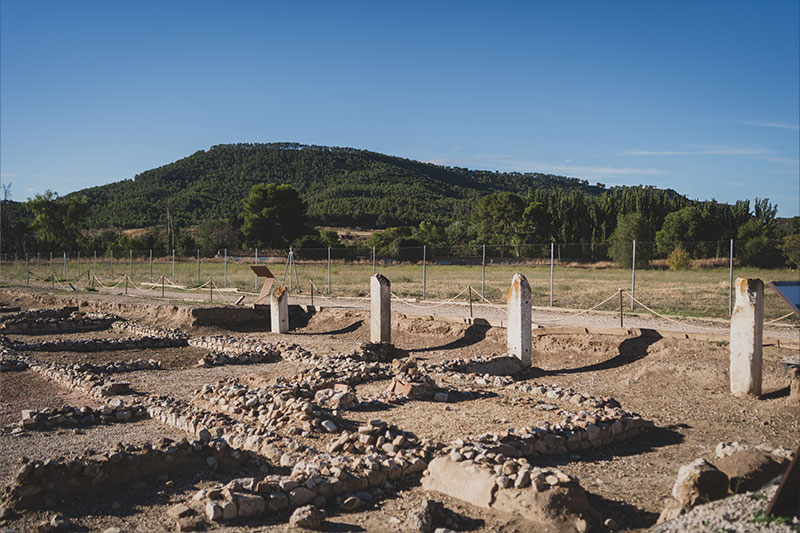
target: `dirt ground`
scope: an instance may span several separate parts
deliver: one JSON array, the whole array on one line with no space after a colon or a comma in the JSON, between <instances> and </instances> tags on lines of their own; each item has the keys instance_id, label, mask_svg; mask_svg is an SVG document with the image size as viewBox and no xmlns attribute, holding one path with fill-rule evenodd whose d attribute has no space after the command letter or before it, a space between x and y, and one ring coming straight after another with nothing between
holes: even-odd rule
<instances>
[{"instance_id":1,"label":"dirt ground","mask_svg":"<svg viewBox=\"0 0 800 533\"><path fill-rule=\"evenodd\" d=\"M550 458L542 463L554 465L579 478L596 510L628 530L644 529L654 524L670 493L679 467L714 449L720 441L735 441L796 449L800 441L800 408L788 405L788 375L777 359L796 352L771 346L764 347L764 394L758 399L737 399L728 394L728 344L646 337L555 335L534 338L534 382L559 385L598 396L613 396L624 408L654 422L657 427L645 435L600 449ZM376 411L348 411L343 415L355 424L378 417L424 437L444 442L490 431L534 425L538 421L554 421L552 412L538 410L519 393L507 388L467 385L460 380L437 382L464 396L450 404L415 400ZM191 368L204 351L193 347L80 354L30 352L33 357L86 358L96 362L143 357L162 360L169 369L157 372L134 372L125 375L139 393L167 394L188 401L199 386L232 376L248 383L271 383L278 377L291 378L298 366L290 361L244 366ZM173 503L186 500L197 488L224 474L188 471L165 482L150 480L151 489L136 492L113 489L94 501L88 494L78 495L65 512L90 531L116 525L126 531L155 531L167 528L163 512ZM472 327L453 321L393 315L393 344L410 352L410 356L426 363L505 353L505 330ZM425 499L441 500L448 508L466 518L467 530L492 532L529 530L520 518L500 515L436 494L427 493L411 481L395 493L360 512L334 515L328 522L327 531L402 531L402 523L409 511ZM369 319L366 310L325 309L315 315L304 326L282 335L252 331L235 334L273 342L280 340L295 343L319 356L352 352L369 337ZM92 404L88 397L56 386L31 372L0 373L0 424L19 419L19 409L70 404ZM286 516L274 516L254 522L231 523L218 531L287 531ZM137 440L151 434L154 441L177 432L153 421L141 421L132 433ZM28 438L24 452L36 457L53 449L40 447L67 436L50 431L47 438ZM22 449L0 442L1 472L9 472ZM357 395L369 397L385 390L386 381L357 386ZM209 326L184 330L192 335L233 334L226 329ZM28 512L14 527L26 528L49 514ZM62 444L67 454L82 437L71 435ZM97 338L100 332L63 335L58 338ZM125 317L147 322L147 315ZM34 306L33 302L7 302L15 305ZM112 448L116 434L110 434L107 447ZM134 428L132 423L118 428Z\"/></svg>"}]
</instances>

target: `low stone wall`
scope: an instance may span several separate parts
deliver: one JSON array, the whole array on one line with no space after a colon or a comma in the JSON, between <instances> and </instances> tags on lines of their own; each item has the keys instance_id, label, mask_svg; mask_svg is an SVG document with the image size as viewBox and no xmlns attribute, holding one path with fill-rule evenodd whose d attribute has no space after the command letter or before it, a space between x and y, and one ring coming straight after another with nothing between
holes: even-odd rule
<instances>
[{"instance_id":1,"label":"low stone wall","mask_svg":"<svg viewBox=\"0 0 800 533\"><path fill-rule=\"evenodd\" d=\"M245 352L237 354L229 354L218 352L212 352L205 355L198 361L197 366L206 368L215 366L236 365L243 365L276 362L278 358L263 352Z\"/></svg>"},{"instance_id":2,"label":"low stone wall","mask_svg":"<svg viewBox=\"0 0 800 533\"><path fill-rule=\"evenodd\" d=\"M66 495L107 485L124 483L185 468L207 468L209 464L238 465L243 459L240 453L230 449L224 442L205 443L197 441L191 442L185 440L174 442L168 439L163 439L158 447L147 445L140 447L118 445L116 450L106 453L89 455L73 460L29 461L25 459L12 482L2 489L2 498L6 505L14 509L34 508L53 505L57 495Z\"/></svg>"},{"instance_id":3,"label":"low stone wall","mask_svg":"<svg viewBox=\"0 0 800 533\"><path fill-rule=\"evenodd\" d=\"M27 364L29 368L64 386L82 391L92 397L100 399L114 395L130 393L130 384L126 382L121 382L102 374L96 374L74 368L79 365L64 365L56 363L40 362L30 357L21 359Z\"/></svg>"},{"instance_id":4,"label":"low stone wall","mask_svg":"<svg viewBox=\"0 0 800 533\"><path fill-rule=\"evenodd\" d=\"M0 357L0 372L10 372L27 370L28 368L27 364L23 361L14 356L10 356L3 353Z\"/></svg>"},{"instance_id":5,"label":"low stone wall","mask_svg":"<svg viewBox=\"0 0 800 533\"><path fill-rule=\"evenodd\" d=\"M164 398L150 405L148 411L153 418L208 440L214 434L234 448L251 451L262 455L282 466L292 467L289 484L280 487L290 506L295 507L308 504L320 496L327 501L343 494L380 486L385 481L421 473L437 449L434 445L422 440L415 448L403 448L391 453L372 447L367 454L356 457L345 454L333 455L304 446L293 440L223 416L194 408L171 399Z\"/></svg>"},{"instance_id":6,"label":"low stone wall","mask_svg":"<svg viewBox=\"0 0 800 533\"><path fill-rule=\"evenodd\" d=\"M128 406L116 401L114 405L108 405L95 409L87 406L79 407L66 406L59 408L50 408L39 410L22 410L22 417L18 425L25 429L48 430L57 427L65 427L70 428L133 421L148 417L146 407L139 405Z\"/></svg>"},{"instance_id":7,"label":"low stone wall","mask_svg":"<svg viewBox=\"0 0 800 533\"><path fill-rule=\"evenodd\" d=\"M70 333L86 331L92 331L108 329L114 321L118 320L116 316L99 313L85 313L74 312L65 317L11 317L0 322L0 333L38 334L61 333Z\"/></svg>"},{"instance_id":8,"label":"low stone wall","mask_svg":"<svg viewBox=\"0 0 800 533\"><path fill-rule=\"evenodd\" d=\"M194 398L193 403L200 403L238 419L257 425L267 431L274 431L288 427L290 434L308 434L314 432L336 432L338 429L329 410L319 407L312 402L313 392L307 389L285 385L266 388L251 388L230 379L217 385L204 385Z\"/></svg>"},{"instance_id":9,"label":"low stone wall","mask_svg":"<svg viewBox=\"0 0 800 533\"><path fill-rule=\"evenodd\" d=\"M25 351L58 351L91 352L117 350L125 350L182 347L188 345L185 339L166 337L131 337L127 338L95 339L49 341L36 343L10 342L10 347L16 350Z\"/></svg>"},{"instance_id":10,"label":"low stone wall","mask_svg":"<svg viewBox=\"0 0 800 533\"><path fill-rule=\"evenodd\" d=\"M10 322L31 320L53 318L67 318L73 313L78 311L78 306L63 306L56 308L51 308L33 309L4 317L0 321L3 322Z\"/></svg>"},{"instance_id":11,"label":"low stone wall","mask_svg":"<svg viewBox=\"0 0 800 533\"><path fill-rule=\"evenodd\" d=\"M111 328L117 331L130 333L137 336L146 337L172 338L177 339L187 339L189 336L181 331L176 329L165 328L157 327L133 321L122 320L118 320L111 323Z\"/></svg>"},{"instance_id":12,"label":"low stone wall","mask_svg":"<svg viewBox=\"0 0 800 533\"><path fill-rule=\"evenodd\" d=\"M299 368L297 374L289 382L315 391L332 387L338 384L353 385L391 378L395 374L389 364L378 362L367 362L352 359L349 355L339 354L323 358L305 358L301 361L311 366L304 368Z\"/></svg>"}]
</instances>

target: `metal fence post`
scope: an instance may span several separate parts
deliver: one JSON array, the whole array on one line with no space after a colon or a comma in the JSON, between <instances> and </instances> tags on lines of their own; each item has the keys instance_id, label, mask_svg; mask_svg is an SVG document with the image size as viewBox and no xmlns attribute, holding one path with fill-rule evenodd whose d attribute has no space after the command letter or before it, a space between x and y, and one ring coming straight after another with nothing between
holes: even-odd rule
<instances>
[{"instance_id":1,"label":"metal fence post","mask_svg":"<svg viewBox=\"0 0 800 533\"><path fill-rule=\"evenodd\" d=\"M149 251L149 282L152 283L152 261L153 253L151 248Z\"/></svg>"},{"instance_id":2,"label":"metal fence post","mask_svg":"<svg viewBox=\"0 0 800 533\"><path fill-rule=\"evenodd\" d=\"M26 278L26 286L30 286L30 274L28 257L28 253L26 251L25 258Z\"/></svg>"},{"instance_id":3,"label":"metal fence post","mask_svg":"<svg viewBox=\"0 0 800 533\"><path fill-rule=\"evenodd\" d=\"M330 294L331 292L331 250L330 245L327 249L327 293Z\"/></svg>"},{"instance_id":4,"label":"metal fence post","mask_svg":"<svg viewBox=\"0 0 800 533\"><path fill-rule=\"evenodd\" d=\"M49 269L52 274L53 271L53 256L52 252L50 252Z\"/></svg>"},{"instance_id":5,"label":"metal fence post","mask_svg":"<svg viewBox=\"0 0 800 533\"><path fill-rule=\"evenodd\" d=\"M199 286L200 278L200 251L198 248L196 251L197 260L196 263L196 273L197 283Z\"/></svg>"},{"instance_id":6,"label":"metal fence post","mask_svg":"<svg viewBox=\"0 0 800 533\"><path fill-rule=\"evenodd\" d=\"M68 274L67 267L67 254L65 250L63 253L63 276L66 280Z\"/></svg>"},{"instance_id":7,"label":"metal fence post","mask_svg":"<svg viewBox=\"0 0 800 533\"><path fill-rule=\"evenodd\" d=\"M729 316L732 315L733 289L732 287L733 283L733 267L734 245L734 239L730 239L730 244L729 267Z\"/></svg>"},{"instance_id":8,"label":"metal fence post","mask_svg":"<svg viewBox=\"0 0 800 533\"><path fill-rule=\"evenodd\" d=\"M227 248L225 248L224 251L224 287L227 288Z\"/></svg>"},{"instance_id":9,"label":"metal fence post","mask_svg":"<svg viewBox=\"0 0 800 533\"><path fill-rule=\"evenodd\" d=\"M93 276L96 276L96 251L97 250L93 251L93 265L92 272Z\"/></svg>"},{"instance_id":10,"label":"metal fence post","mask_svg":"<svg viewBox=\"0 0 800 533\"><path fill-rule=\"evenodd\" d=\"M114 249L110 250L110 279L114 280L113 279L113 250Z\"/></svg>"},{"instance_id":11,"label":"metal fence post","mask_svg":"<svg viewBox=\"0 0 800 533\"><path fill-rule=\"evenodd\" d=\"M426 297L426 258L427 246L423 244L423 284L422 295L423 301Z\"/></svg>"},{"instance_id":12,"label":"metal fence post","mask_svg":"<svg viewBox=\"0 0 800 533\"><path fill-rule=\"evenodd\" d=\"M131 280L133 276L132 263L132 249L129 249L129 277Z\"/></svg>"},{"instance_id":13,"label":"metal fence post","mask_svg":"<svg viewBox=\"0 0 800 533\"><path fill-rule=\"evenodd\" d=\"M254 273L254 290L257 291L258 289L258 278L257 274ZM255 265L258 265L258 248L255 248Z\"/></svg>"},{"instance_id":14,"label":"metal fence post","mask_svg":"<svg viewBox=\"0 0 800 533\"><path fill-rule=\"evenodd\" d=\"M175 283L176 283L175 276L175 249L172 249L172 282Z\"/></svg>"},{"instance_id":15,"label":"metal fence post","mask_svg":"<svg viewBox=\"0 0 800 533\"><path fill-rule=\"evenodd\" d=\"M78 271L77 276L80 277L81 275L81 266L80 255L80 251L77 252L77 257Z\"/></svg>"},{"instance_id":16,"label":"metal fence post","mask_svg":"<svg viewBox=\"0 0 800 533\"><path fill-rule=\"evenodd\" d=\"M485 282L486 260L486 244L482 244L482 268L481 291L481 297L485 297Z\"/></svg>"},{"instance_id":17,"label":"metal fence post","mask_svg":"<svg viewBox=\"0 0 800 533\"><path fill-rule=\"evenodd\" d=\"M636 240L633 240L632 247L632 274L631 297L631 310L635 309L634 308L635 286L636 260Z\"/></svg>"},{"instance_id":18,"label":"metal fence post","mask_svg":"<svg viewBox=\"0 0 800 533\"><path fill-rule=\"evenodd\" d=\"M555 243L551 242L550 253L550 287L549 304L552 308L553 304L554 272L554 244Z\"/></svg>"}]
</instances>

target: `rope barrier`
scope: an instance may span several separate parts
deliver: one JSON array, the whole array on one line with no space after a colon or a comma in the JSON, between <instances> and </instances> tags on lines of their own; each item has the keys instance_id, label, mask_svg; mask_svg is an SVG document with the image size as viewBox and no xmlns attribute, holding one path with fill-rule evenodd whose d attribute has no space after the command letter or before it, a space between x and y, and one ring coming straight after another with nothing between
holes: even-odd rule
<instances>
[{"instance_id":1,"label":"rope barrier","mask_svg":"<svg viewBox=\"0 0 800 533\"><path fill-rule=\"evenodd\" d=\"M410 300L403 299L395 293L391 291L391 295L396 299L412 307L423 309L432 309L440 307L451 304L455 300L462 296L469 288L468 286L455 296L447 300L434 304L426 306L417 305L416 303Z\"/></svg>"},{"instance_id":2,"label":"rope barrier","mask_svg":"<svg viewBox=\"0 0 800 533\"><path fill-rule=\"evenodd\" d=\"M617 297L619 293L615 291L610 297L603 301L590 308L568 316L563 317L556 319L546 320L536 320L537 323L556 323L565 320L571 319L588 313L600 307L611 300Z\"/></svg>"},{"instance_id":3,"label":"rope barrier","mask_svg":"<svg viewBox=\"0 0 800 533\"><path fill-rule=\"evenodd\" d=\"M504 312L508 311L506 309L498 306L494 304L480 294L476 291L473 290L476 296L477 296L484 301L491 307L500 311Z\"/></svg>"},{"instance_id":4,"label":"rope barrier","mask_svg":"<svg viewBox=\"0 0 800 533\"><path fill-rule=\"evenodd\" d=\"M787 313L787 314L775 319L765 322L765 326L779 321L785 319L794 315L794 312Z\"/></svg>"},{"instance_id":5,"label":"rope barrier","mask_svg":"<svg viewBox=\"0 0 800 533\"><path fill-rule=\"evenodd\" d=\"M688 324L688 325L683 322L676 320L657 312L650 308L640 301L634 297L627 291L623 291L623 293L629 296L633 301L637 303L648 311L657 316L663 319L685 327L690 327L701 330L706 331L713 332L717 332L722 328L709 328Z\"/></svg>"},{"instance_id":6,"label":"rope barrier","mask_svg":"<svg viewBox=\"0 0 800 533\"><path fill-rule=\"evenodd\" d=\"M312 287L318 291L318 295L317 293L315 296L327 301L334 305L338 305L335 301L328 297L324 296L317 286L315 285L313 281L309 280L310 283Z\"/></svg>"},{"instance_id":7,"label":"rope barrier","mask_svg":"<svg viewBox=\"0 0 800 533\"><path fill-rule=\"evenodd\" d=\"M121 285L125 280L125 276L115 285L108 286L102 283L98 277L93 273L92 275L96 282L102 287L108 289L112 289L117 287Z\"/></svg>"}]
</instances>

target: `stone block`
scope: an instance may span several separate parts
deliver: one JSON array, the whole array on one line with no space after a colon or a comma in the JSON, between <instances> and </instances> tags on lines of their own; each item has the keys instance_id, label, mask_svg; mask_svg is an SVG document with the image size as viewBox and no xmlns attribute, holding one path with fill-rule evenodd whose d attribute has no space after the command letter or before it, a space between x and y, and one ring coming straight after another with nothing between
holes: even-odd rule
<instances>
[{"instance_id":1,"label":"stone block","mask_svg":"<svg viewBox=\"0 0 800 533\"><path fill-rule=\"evenodd\" d=\"M380 274L375 274L370 281L370 341L374 343L391 343L391 285L389 280Z\"/></svg>"},{"instance_id":2,"label":"stone block","mask_svg":"<svg viewBox=\"0 0 800 533\"><path fill-rule=\"evenodd\" d=\"M480 507L488 509L493 501L496 488L495 477L489 472L471 465L466 466L462 463L456 462L447 457L438 457L428 464L428 475L422 478L422 485L425 490L441 492L450 496Z\"/></svg>"},{"instance_id":3,"label":"stone block","mask_svg":"<svg viewBox=\"0 0 800 533\"><path fill-rule=\"evenodd\" d=\"M237 504L238 514L239 517L250 517L259 515L265 511L265 504L264 500L261 496L253 494L237 493L235 499Z\"/></svg>"},{"instance_id":4,"label":"stone block","mask_svg":"<svg viewBox=\"0 0 800 533\"><path fill-rule=\"evenodd\" d=\"M508 353L520 360L523 366L527 367L531 366L532 338L531 313L531 289L528 281L523 275L516 273L513 278L507 297L507 339Z\"/></svg>"},{"instance_id":5,"label":"stone block","mask_svg":"<svg viewBox=\"0 0 800 533\"><path fill-rule=\"evenodd\" d=\"M762 390L762 355L763 333L763 310L764 306L763 291L763 283L760 279L738 278L734 284L735 302L730 322L730 390L733 395L741 397L761 395Z\"/></svg>"},{"instance_id":6,"label":"stone block","mask_svg":"<svg viewBox=\"0 0 800 533\"><path fill-rule=\"evenodd\" d=\"M698 504L724 498L728 491L728 478L725 474L703 459L698 459L691 463L680 467L677 478L672 490L672 496L685 508L691 508Z\"/></svg>"},{"instance_id":7,"label":"stone block","mask_svg":"<svg viewBox=\"0 0 800 533\"><path fill-rule=\"evenodd\" d=\"M288 292L286 287L278 286L273 289L270 298L270 308L271 332L276 333L285 333L289 331L288 300Z\"/></svg>"}]
</instances>

